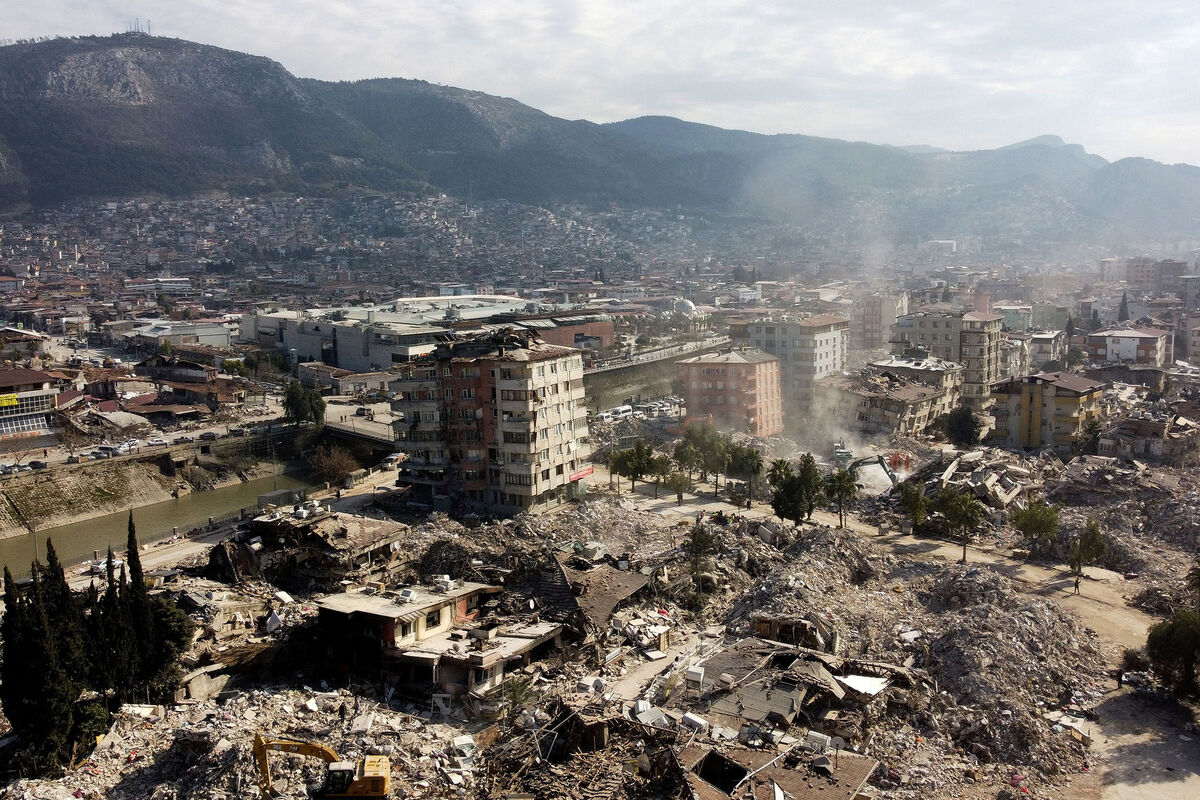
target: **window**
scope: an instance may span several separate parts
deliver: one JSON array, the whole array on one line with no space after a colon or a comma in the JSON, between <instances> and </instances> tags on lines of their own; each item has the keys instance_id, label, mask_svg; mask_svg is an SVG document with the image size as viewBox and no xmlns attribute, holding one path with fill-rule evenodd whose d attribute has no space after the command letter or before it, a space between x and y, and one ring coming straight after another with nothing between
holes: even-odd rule
<instances>
[{"instance_id":1,"label":"window","mask_svg":"<svg viewBox=\"0 0 1200 800\"><path fill-rule=\"evenodd\" d=\"M525 474L517 474L505 473L505 483L508 485L532 485L532 476Z\"/></svg>"},{"instance_id":2,"label":"window","mask_svg":"<svg viewBox=\"0 0 1200 800\"><path fill-rule=\"evenodd\" d=\"M447 399L453 399L454 395L453 389L447 388L444 391L444 397Z\"/></svg>"},{"instance_id":3,"label":"window","mask_svg":"<svg viewBox=\"0 0 1200 800\"><path fill-rule=\"evenodd\" d=\"M451 367L442 367L442 377L451 377Z\"/></svg>"},{"instance_id":4,"label":"window","mask_svg":"<svg viewBox=\"0 0 1200 800\"><path fill-rule=\"evenodd\" d=\"M507 380L511 380L513 377L513 371L507 368L501 369L501 379Z\"/></svg>"},{"instance_id":5,"label":"window","mask_svg":"<svg viewBox=\"0 0 1200 800\"><path fill-rule=\"evenodd\" d=\"M474 389L470 388L465 388L461 390L460 395L461 399L472 399L475 397L475 393Z\"/></svg>"},{"instance_id":6,"label":"window","mask_svg":"<svg viewBox=\"0 0 1200 800\"><path fill-rule=\"evenodd\" d=\"M439 608L426 614L425 621L425 626L426 630L433 628L437 628L441 623L442 609Z\"/></svg>"}]
</instances>

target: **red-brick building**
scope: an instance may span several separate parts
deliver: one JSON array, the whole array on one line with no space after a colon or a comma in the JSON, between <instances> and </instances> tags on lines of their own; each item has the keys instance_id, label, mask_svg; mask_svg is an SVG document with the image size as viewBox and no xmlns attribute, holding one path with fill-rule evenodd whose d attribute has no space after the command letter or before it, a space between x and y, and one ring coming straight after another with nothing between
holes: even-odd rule
<instances>
[{"instance_id":1,"label":"red-brick building","mask_svg":"<svg viewBox=\"0 0 1200 800\"><path fill-rule=\"evenodd\" d=\"M727 352L704 354L678 362L679 374L685 385L686 408L689 417L711 415L717 428L733 428L758 436L768 436L780 433L783 429L779 358L755 349L740 349Z\"/></svg>"}]
</instances>

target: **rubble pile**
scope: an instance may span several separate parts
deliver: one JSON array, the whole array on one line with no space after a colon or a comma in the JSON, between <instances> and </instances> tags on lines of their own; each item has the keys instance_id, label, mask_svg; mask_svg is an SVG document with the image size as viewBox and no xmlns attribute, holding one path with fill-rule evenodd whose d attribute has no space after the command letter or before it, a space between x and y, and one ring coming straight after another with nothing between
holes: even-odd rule
<instances>
[{"instance_id":1,"label":"rubble pile","mask_svg":"<svg viewBox=\"0 0 1200 800\"><path fill-rule=\"evenodd\" d=\"M948 714L941 722L958 731L955 738L984 760L1029 765L1051 775L1077 767L1083 759L1082 751L1071 739L1054 734L1040 714L1059 705L1072 693L1095 693L1104 676L1093 634L1047 600L1022 600L1004 578L988 571L954 566L946 577L935 583L935 594L951 611L939 620L943 632L932 639L929 646L930 671L941 687L960 702L958 713Z\"/></svg>"},{"instance_id":2,"label":"rubble pile","mask_svg":"<svg viewBox=\"0 0 1200 800\"><path fill-rule=\"evenodd\" d=\"M258 795L259 774L251 752L255 735L312 741L330 747L344 759L352 761L370 753L390 756L394 797L459 797L473 782L473 769L454 753L453 742L464 733L461 725L438 723L416 708L394 709L365 694L274 686L246 692L226 692L214 700L166 708L162 706L125 706L87 761L58 781L20 780L9 786L7 797L23 800L72 797L119 800L227 800ZM322 781L324 765L319 759L274 753L269 757L273 785L286 796L306 796L307 788Z\"/></svg>"}]
</instances>

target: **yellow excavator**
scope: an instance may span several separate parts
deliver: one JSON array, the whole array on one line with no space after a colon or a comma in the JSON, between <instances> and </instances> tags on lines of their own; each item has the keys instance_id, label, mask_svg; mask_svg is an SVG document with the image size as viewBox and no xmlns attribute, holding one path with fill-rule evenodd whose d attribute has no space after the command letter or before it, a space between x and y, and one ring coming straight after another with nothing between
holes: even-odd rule
<instances>
[{"instance_id":1,"label":"yellow excavator","mask_svg":"<svg viewBox=\"0 0 1200 800\"><path fill-rule=\"evenodd\" d=\"M324 784L312 792L311 796L330 799L337 798L387 798L390 792L391 761L387 756L373 755L364 756L357 764L340 760L340 756L330 748L317 743L291 739L265 738L260 734L256 734L253 745L253 754L259 769L259 784L263 798L274 798L282 796L272 786L268 756L271 751L309 756L322 759L328 765Z\"/></svg>"}]
</instances>

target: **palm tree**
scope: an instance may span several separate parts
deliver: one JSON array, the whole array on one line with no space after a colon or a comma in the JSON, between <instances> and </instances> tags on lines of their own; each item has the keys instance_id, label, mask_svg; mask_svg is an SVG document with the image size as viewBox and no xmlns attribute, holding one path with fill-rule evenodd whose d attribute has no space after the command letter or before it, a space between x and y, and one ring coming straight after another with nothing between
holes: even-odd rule
<instances>
[{"instance_id":1,"label":"palm tree","mask_svg":"<svg viewBox=\"0 0 1200 800\"><path fill-rule=\"evenodd\" d=\"M787 459L781 458L777 458L772 461L769 466L767 472L767 479L770 486L774 489L778 489L792 473L792 468L790 463Z\"/></svg>"},{"instance_id":2,"label":"palm tree","mask_svg":"<svg viewBox=\"0 0 1200 800\"><path fill-rule=\"evenodd\" d=\"M937 510L942 513L951 529L960 532L963 553L961 563L967 563L967 547L970 531L979 525L984 516L984 508L973 496L953 488L946 488L939 493L937 499Z\"/></svg>"},{"instance_id":3,"label":"palm tree","mask_svg":"<svg viewBox=\"0 0 1200 800\"><path fill-rule=\"evenodd\" d=\"M826 493L837 505L839 521L839 527L845 528L845 505L856 497L858 492L856 477L853 472L843 469L838 469L826 477Z\"/></svg>"}]
</instances>

